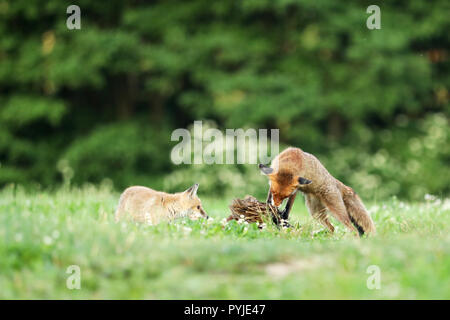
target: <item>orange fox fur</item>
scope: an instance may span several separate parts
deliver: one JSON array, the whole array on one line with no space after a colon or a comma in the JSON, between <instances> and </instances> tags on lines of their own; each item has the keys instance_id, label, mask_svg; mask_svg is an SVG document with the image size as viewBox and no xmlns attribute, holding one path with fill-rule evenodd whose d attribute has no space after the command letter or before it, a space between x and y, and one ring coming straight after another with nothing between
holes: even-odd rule
<instances>
[{"instance_id":1,"label":"orange fox fur","mask_svg":"<svg viewBox=\"0 0 450 320\"><path fill-rule=\"evenodd\" d=\"M165 220L172 220L181 217L189 216L191 217L196 214L208 218L206 212L203 210L201 202L197 194L198 184L196 184L183 192L172 194L156 191L149 188L138 186L134 186L126 189L121 195L115 215L116 222L124 218L128 218L136 222L146 223L154 225Z\"/></svg>"},{"instance_id":2,"label":"orange fox fur","mask_svg":"<svg viewBox=\"0 0 450 320\"><path fill-rule=\"evenodd\" d=\"M330 222L326 213L327 210L339 221L343 223L347 228L353 231L358 231L360 235L367 233L375 233L375 228L374 223L359 197L352 188L345 185L331 175L315 156L305 152L298 148L290 148L285 150L272 161L271 168L260 164L260 168L263 173L267 175L270 181L270 188L268 196L268 202L272 201L276 206L280 206L283 200L287 198L289 199L282 217L287 220L298 190L300 190L305 196L306 204L311 215L329 229L330 232L334 232L334 227Z\"/></svg>"}]
</instances>

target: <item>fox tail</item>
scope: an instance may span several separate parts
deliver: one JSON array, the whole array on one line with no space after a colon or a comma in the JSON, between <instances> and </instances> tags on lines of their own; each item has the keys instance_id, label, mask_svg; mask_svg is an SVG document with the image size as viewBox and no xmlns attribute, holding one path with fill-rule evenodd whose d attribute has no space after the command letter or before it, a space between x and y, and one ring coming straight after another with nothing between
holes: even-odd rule
<instances>
[{"instance_id":1,"label":"fox tail","mask_svg":"<svg viewBox=\"0 0 450 320\"><path fill-rule=\"evenodd\" d=\"M353 224L357 229L360 235L361 236L365 234L375 234L376 230L374 223L369 213L366 209L363 203L360 198L353 189L349 188L343 193L343 200L346 207L348 213Z\"/></svg>"}]
</instances>

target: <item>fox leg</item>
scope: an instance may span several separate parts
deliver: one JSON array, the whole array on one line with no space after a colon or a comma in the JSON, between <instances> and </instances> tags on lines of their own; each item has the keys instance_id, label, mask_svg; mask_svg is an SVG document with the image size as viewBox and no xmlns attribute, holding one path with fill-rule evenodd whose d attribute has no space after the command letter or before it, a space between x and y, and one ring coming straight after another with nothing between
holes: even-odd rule
<instances>
[{"instance_id":1,"label":"fox leg","mask_svg":"<svg viewBox=\"0 0 450 320\"><path fill-rule=\"evenodd\" d=\"M267 204L272 204L272 194L270 188L269 189L266 201ZM275 216L273 216L272 219L273 223L278 226L280 223L279 218Z\"/></svg>"},{"instance_id":2,"label":"fox leg","mask_svg":"<svg viewBox=\"0 0 450 320\"><path fill-rule=\"evenodd\" d=\"M334 217L342 223L349 229L354 232L358 233L357 229L354 226L351 221L349 214L348 214L344 203L342 197L338 191L329 193L321 197L322 202L328 209Z\"/></svg>"},{"instance_id":3,"label":"fox leg","mask_svg":"<svg viewBox=\"0 0 450 320\"><path fill-rule=\"evenodd\" d=\"M306 206L307 206L309 211L313 218L317 220L324 226L332 233L334 232L334 227L330 222L327 215L326 210L327 209L322 203L319 198L311 194L306 194L305 197Z\"/></svg>"},{"instance_id":4,"label":"fox leg","mask_svg":"<svg viewBox=\"0 0 450 320\"><path fill-rule=\"evenodd\" d=\"M271 204L272 202L272 194L270 188L269 189L267 198L266 203Z\"/></svg>"},{"instance_id":5,"label":"fox leg","mask_svg":"<svg viewBox=\"0 0 450 320\"><path fill-rule=\"evenodd\" d=\"M281 213L281 218L284 220L288 220L289 216L289 214L291 210L297 194L297 192L295 192L295 193L290 196L289 195L288 201L286 205L284 210Z\"/></svg>"}]
</instances>

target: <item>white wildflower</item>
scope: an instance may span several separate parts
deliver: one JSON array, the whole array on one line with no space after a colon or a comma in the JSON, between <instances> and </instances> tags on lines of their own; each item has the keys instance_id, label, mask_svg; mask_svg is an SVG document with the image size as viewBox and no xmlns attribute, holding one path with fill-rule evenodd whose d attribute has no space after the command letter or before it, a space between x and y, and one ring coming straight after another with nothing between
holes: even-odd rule
<instances>
[{"instance_id":1,"label":"white wildflower","mask_svg":"<svg viewBox=\"0 0 450 320\"><path fill-rule=\"evenodd\" d=\"M17 242L21 242L23 238L23 235L21 233L17 233L15 236L15 241Z\"/></svg>"},{"instance_id":2,"label":"white wildflower","mask_svg":"<svg viewBox=\"0 0 450 320\"><path fill-rule=\"evenodd\" d=\"M43 239L43 243L46 245L51 245L53 241L51 237L47 236L46 235Z\"/></svg>"},{"instance_id":3,"label":"white wildflower","mask_svg":"<svg viewBox=\"0 0 450 320\"><path fill-rule=\"evenodd\" d=\"M369 212L372 214L378 211L379 210L379 206L375 205L369 208Z\"/></svg>"},{"instance_id":4,"label":"white wildflower","mask_svg":"<svg viewBox=\"0 0 450 320\"><path fill-rule=\"evenodd\" d=\"M192 232L192 228L188 227L183 227L183 232L186 234L190 234Z\"/></svg>"},{"instance_id":5,"label":"white wildflower","mask_svg":"<svg viewBox=\"0 0 450 320\"><path fill-rule=\"evenodd\" d=\"M450 198L446 199L445 199L442 205L441 209L444 211L450 210Z\"/></svg>"}]
</instances>

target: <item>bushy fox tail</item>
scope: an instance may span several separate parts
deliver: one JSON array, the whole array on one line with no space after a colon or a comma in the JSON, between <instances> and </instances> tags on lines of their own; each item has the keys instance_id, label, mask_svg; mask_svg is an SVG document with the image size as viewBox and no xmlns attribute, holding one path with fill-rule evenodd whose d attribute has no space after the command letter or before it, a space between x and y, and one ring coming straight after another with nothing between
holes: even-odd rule
<instances>
[{"instance_id":1,"label":"bushy fox tail","mask_svg":"<svg viewBox=\"0 0 450 320\"><path fill-rule=\"evenodd\" d=\"M374 234L376 230L372 219L358 195L351 188L347 187L343 194L343 200L346 207L348 213L353 224L357 229L360 235L361 236L365 234Z\"/></svg>"}]
</instances>

